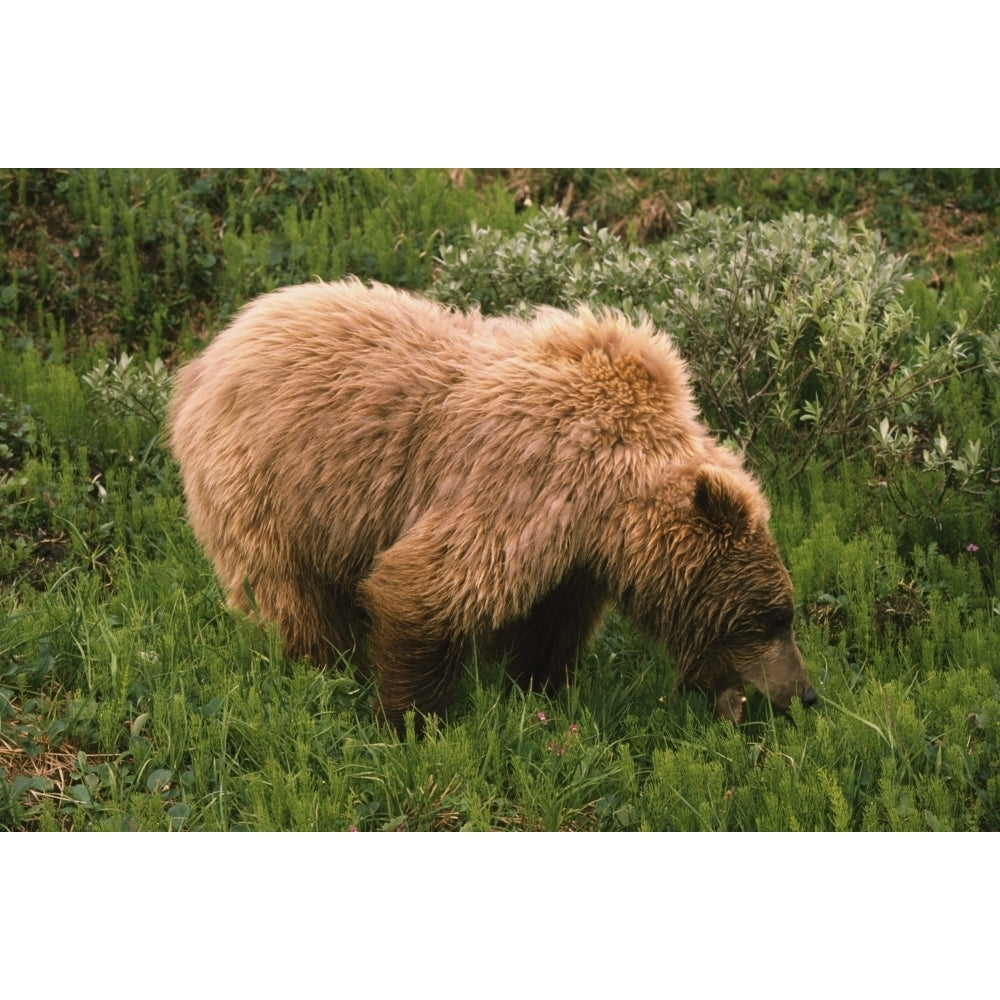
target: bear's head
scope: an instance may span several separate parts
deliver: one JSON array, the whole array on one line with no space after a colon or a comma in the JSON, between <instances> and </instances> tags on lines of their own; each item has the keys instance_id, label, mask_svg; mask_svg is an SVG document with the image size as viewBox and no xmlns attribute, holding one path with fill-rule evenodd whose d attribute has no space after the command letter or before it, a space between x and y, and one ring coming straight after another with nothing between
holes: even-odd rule
<instances>
[{"instance_id":1,"label":"bear's head","mask_svg":"<svg viewBox=\"0 0 1000 1000\"><path fill-rule=\"evenodd\" d=\"M700 688L712 698L718 715L740 721L748 683L766 695L776 710L785 711L796 696L807 706L818 700L793 634L794 604L791 581L767 526L770 511L755 481L743 469L706 464L673 471L653 505L656 512L647 524L645 559L657 562L630 596L639 599L635 609L671 651L677 663L677 686Z\"/></svg>"}]
</instances>

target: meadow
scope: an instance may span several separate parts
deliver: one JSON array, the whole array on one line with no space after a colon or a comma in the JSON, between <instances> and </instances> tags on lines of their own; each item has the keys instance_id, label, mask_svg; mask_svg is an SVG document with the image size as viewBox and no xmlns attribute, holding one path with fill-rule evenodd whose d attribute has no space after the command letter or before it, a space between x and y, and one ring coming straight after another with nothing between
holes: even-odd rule
<instances>
[{"instance_id":1,"label":"meadow","mask_svg":"<svg viewBox=\"0 0 1000 1000\"><path fill-rule=\"evenodd\" d=\"M0 172L0 830L996 831L1000 829L1000 257L1000 171L871 171L7 170ZM510 686L498 664L471 660L449 714L399 737L372 716L372 689L349 664L323 672L285 655L275 632L228 610L186 523L178 474L160 433L173 370L209 340L247 299L280 285L351 274L425 292L446 302L497 313L586 300L654 319L689 359L706 421L758 472L773 507L772 528L796 587L798 639L820 701L778 717L754 694L741 725L717 722L702 695L674 692L670 657L614 612L564 690L551 696Z\"/></svg>"}]
</instances>

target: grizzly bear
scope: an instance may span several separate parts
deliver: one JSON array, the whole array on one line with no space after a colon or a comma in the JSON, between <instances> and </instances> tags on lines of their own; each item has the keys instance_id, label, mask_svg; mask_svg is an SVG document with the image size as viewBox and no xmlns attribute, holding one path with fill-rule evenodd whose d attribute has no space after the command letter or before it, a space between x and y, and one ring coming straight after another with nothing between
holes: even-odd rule
<instances>
[{"instance_id":1,"label":"grizzly bear","mask_svg":"<svg viewBox=\"0 0 1000 1000\"><path fill-rule=\"evenodd\" d=\"M565 682L568 668L599 626L610 602L664 644L675 660L678 686L703 688L721 716L739 721L748 683L765 693L777 709L817 700L793 636L793 588L768 529L769 508L754 478L700 424L684 364L667 336L611 311L539 309L530 321L459 312L394 288L350 280L287 287L254 300L177 378L169 419L169 439L180 468L192 530L211 559L230 604L278 624L287 652L325 665L356 654L374 670L382 714L399 728L408 709L440 713L450 701L463 653L475 644L502 659L518 682L550 687Z\"/></svg>"}]
</instances>

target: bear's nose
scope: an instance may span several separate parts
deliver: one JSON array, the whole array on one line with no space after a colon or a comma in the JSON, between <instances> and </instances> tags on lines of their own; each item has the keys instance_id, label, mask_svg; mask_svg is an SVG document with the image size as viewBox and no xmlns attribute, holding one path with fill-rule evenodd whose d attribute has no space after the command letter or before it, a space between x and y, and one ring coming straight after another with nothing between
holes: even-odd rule
<instances>
[{"instance_id":1,"label":"bear's nose","mask_svg":"<svg viewBox=\"0 0 1000 1000\"><path fill-rule=\"evenodd\" d=\"M818 699L818 694L814 687L810 685L806 689L801 696L802 705L809 706L815 704Z\"/></svg>"}]
</instances>

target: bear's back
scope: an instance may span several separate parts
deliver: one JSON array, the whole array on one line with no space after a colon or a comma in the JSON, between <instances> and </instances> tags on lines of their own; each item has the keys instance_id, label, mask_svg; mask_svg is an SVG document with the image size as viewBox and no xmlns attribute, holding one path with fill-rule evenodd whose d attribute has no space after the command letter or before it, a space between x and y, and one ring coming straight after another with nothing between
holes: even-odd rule
<instances>
[{"instance_id":1,"label":"bear's back","mask_svg":"<svg viewBox=\"0 0 1000 1000\"><path fill-rule=\"evenodd\" d=\"M281 546L338 577L354 576L428 511L505 510L516 520L520 508L536 503L562 508L572 495L576 517L599 519L616 495L640 491L665 463L691 460L717 449L698 421L684 365L668 339L613 313L541 311L532 322L460 313L396 289L352 281L294 286L257 298L179 376L170 419L171 442L182 471L194 524L225 525L235 539L261 522L285 534Z\"/></svg>"},{"instance_id":2,"label":"bear's back","mask_svg":"<svg viewBox=\"0 0 1000 1000\"><path fill-rule=\"evenodd\" d=\"M170 445L180 465L193 525L207 547L209 533L231 532L236 537L262 518L287 530L289 549L303 548L320 563L361 566L393 538L432 493L450 457L445 450L429 461L450 393L496 346L489 322L385 286L352 282L310 283L265 294L247 305L201 354L178 373L169 419ZM322 534L299 537L296 525L323 525ZM509 326L508 351L517 337Z\"/></svg>"}]
</instances>

